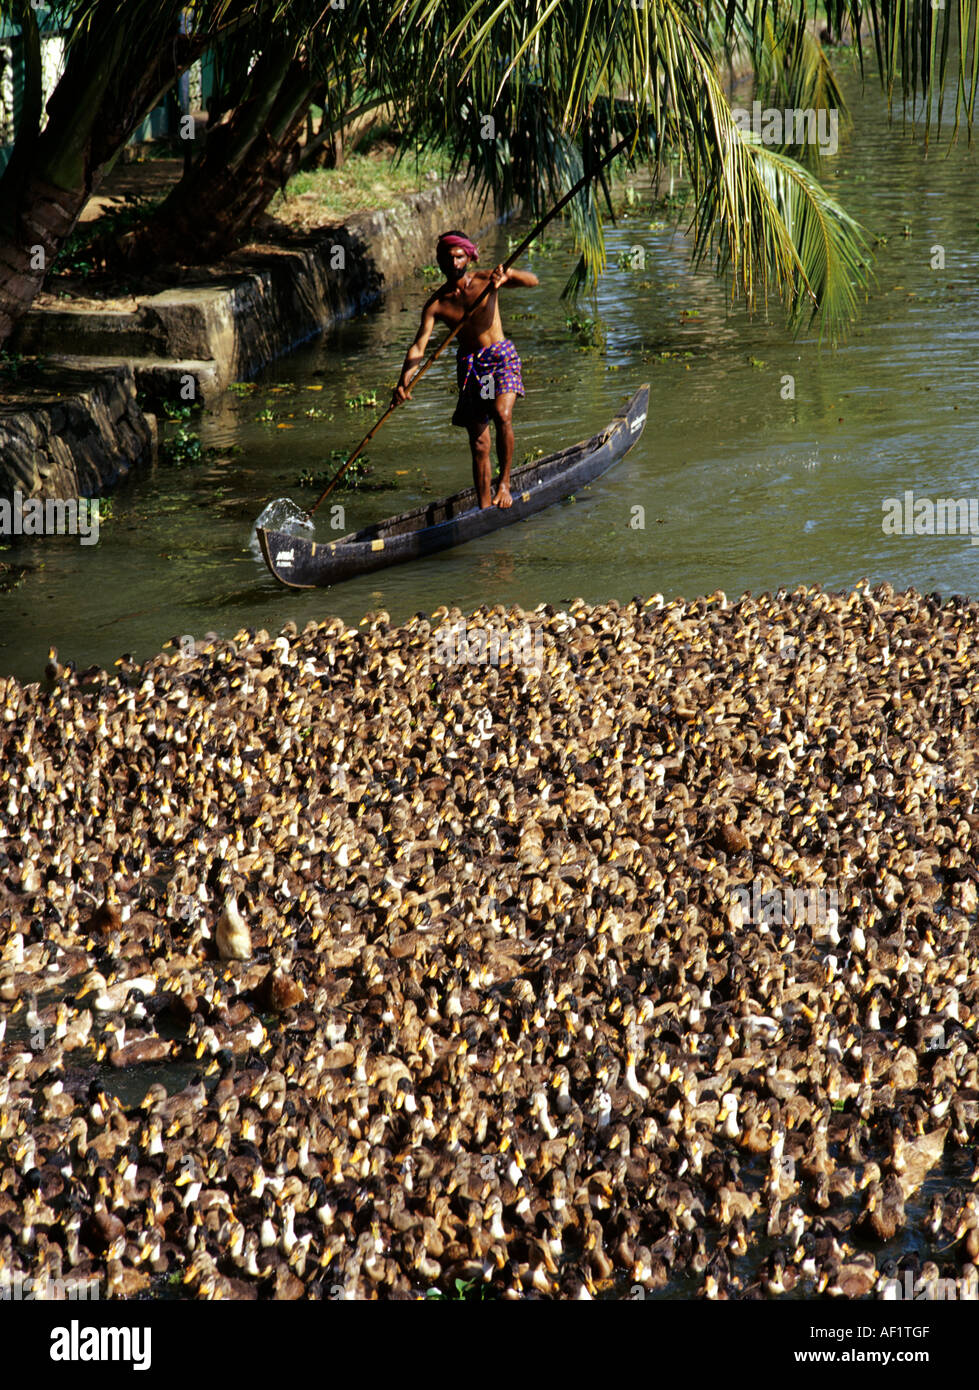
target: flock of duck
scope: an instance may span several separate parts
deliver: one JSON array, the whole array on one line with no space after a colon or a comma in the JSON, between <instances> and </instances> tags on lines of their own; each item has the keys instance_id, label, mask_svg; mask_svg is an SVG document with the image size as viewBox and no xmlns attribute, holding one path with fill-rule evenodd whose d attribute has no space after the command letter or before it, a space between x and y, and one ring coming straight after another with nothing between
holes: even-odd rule
<instances>
[{"instance_id":1,"label":"flock of duck","mask_svg":"<svg viewBox=\"0 0 979 1390\"><path fill-rule=\"evenodd\" d=\"M436 629L463 616L445 609L392 627L387 614L220 639L82 675L53 658L45 684L0 683L0 1278L99 1279L102 1296L389 1298L483 1286L505 1297L880 1295L888 1280L954 1278L974 1291L979 1242L976 793L977 603L863 587L844 597L810 589L730 599L480 610L468 626L541 628L542 666L440 665Z\"/></svg>"}]
</instances>

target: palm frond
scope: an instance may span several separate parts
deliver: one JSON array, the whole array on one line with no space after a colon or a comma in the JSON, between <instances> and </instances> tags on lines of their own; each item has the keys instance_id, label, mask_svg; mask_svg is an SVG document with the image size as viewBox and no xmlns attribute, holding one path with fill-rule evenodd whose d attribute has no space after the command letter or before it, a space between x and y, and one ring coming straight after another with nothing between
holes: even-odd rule
<instances>
[{"instance_id":1,"label":"palm frond","mask_svg":"<svg viewBox=\"0 0 979 1390\"><path fill-rule=\"evenodd\" d=\"M748 156L746 194L753 238L764 261L766 284L774 280L789 311L789 324L795 330L808 320L836 342L856 315L861 295L867 290L870 273L870 245L862 228L822 187L807 169L786 155L749 140L743 146ZM719 270L731 263L732 248L723 222L717 227L713 238Z\"/></svg>"}]
</instances>

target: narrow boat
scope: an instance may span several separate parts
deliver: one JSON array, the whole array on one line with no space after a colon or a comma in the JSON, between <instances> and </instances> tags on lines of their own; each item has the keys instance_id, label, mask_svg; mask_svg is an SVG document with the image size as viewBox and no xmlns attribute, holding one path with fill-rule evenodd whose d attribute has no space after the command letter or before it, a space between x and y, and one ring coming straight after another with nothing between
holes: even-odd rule
<instances>
[{"instance_id":1,"label":"narrow boat","mask_svg":"<svg viewBox=\"0 0 979 1390\"><path fill-rule=\"evenodd\" d=\"M478 508L475 490L471 487L451 496L366 527L332 542L316 542L281 531L258 528L257 535L269 571L283 584L297 589L327 586L355 576L436 553L467 542L521 520L570 495L602 475L634 446L644 428L650 387L643 385L602 432L549 456L520 466L511 473L512 508Z\"/></svg>"}]
</instances>

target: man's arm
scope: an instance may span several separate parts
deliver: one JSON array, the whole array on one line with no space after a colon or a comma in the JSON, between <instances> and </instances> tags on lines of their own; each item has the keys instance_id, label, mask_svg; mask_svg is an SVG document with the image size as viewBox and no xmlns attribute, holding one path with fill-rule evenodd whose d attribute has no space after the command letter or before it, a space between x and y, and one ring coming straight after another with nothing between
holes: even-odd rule
<instances>
[{"instance_id":1,"label":"man's arm","mask_svg":"<svg viewBox=\"0 0 979 1390\"><path fill-rule=\"evenodd\" d=\"M415 372L424 360L426 348L436 322L433 310L434 298L423 307L420 325L414 340L408 349L398 381L392 396L392 405L398 405L411 398L408 385Z\"/></svg>"},{"instance_id":2,"label":"man's arm","mask_svg":"<svg viewBox=\"0 0 979 1390\"><path fill-rule=\"evenodd\" d=\"M511 269L505 271L501 262L489 275L495 289L510 287L521 287L532 288L538 286L539 282L538 278L533 272Z\"/></svg>"}]
</instances>

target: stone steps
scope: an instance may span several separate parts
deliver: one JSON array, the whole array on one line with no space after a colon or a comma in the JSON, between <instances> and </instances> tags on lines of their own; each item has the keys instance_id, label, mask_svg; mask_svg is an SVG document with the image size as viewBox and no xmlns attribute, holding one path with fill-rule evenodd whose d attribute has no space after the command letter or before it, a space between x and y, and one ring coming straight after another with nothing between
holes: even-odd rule
<instances>
[{"instance_id":1,"label":"stone steps","mask_svg":"<svg viewBox=\"0 0 979 1390\"><path fill-rule=\"evenodd\" d=\"M70 354L79 357L99 356L119 360L128 356L145 354L156 343L160 356L166 352L162 332L148 325L143 311L90 310L69 308L55 309L46 308L28 314L19 326L14 338L14 350L27 355Z\"/></svg>"},{"instance_id":2,"label":"stone steps","mask_svg":"<svg viewBox=\"0 0 979 1390\"><path fill-rule=\"evenodd\" d=\"M226 386L217 361L192 359L174 360L148 356L116 357L64 354L49 354L47 360L52 364L60 364L67 368L93 373L108 370L121 364L130 369L134 377L136 390L143 396L150 407L157 409L166 401L190 401L185 390L188 376L194 381L194 402L212 403L220 398Z\"/></svg>"}]
</instances>

